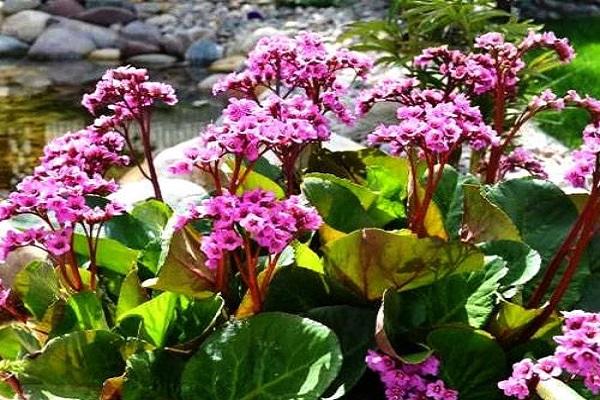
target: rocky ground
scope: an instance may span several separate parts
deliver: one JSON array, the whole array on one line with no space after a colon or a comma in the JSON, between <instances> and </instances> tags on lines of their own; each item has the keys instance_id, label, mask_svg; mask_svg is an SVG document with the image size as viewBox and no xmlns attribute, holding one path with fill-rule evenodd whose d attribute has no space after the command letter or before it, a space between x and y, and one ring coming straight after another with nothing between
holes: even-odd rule
<instances>
[{"instance_id":1,"label":"rocky ground","mask_svg":"<svg viewBox=\"0 0 600 400\"><path fill-rule=\"evenodd\" d=\"M241 0L149 1L139 2L124 0L5 0L0 8L3 17L0 40L0 58L26 56L38 60L70 60L87 58L102 61L123 61L134 64L170 65L183 60L191 64L206 66L224 57L235 57L213 67L217 70L229 70L238 67L241 59L260 37L280 32L291 34L303 30L318 31L332 40L339 34L343 25L354 20L384 16L387 1L383 0L348 0L349 6L323 8L278 6L275 0Z\"/></svg>"}]
</instances>

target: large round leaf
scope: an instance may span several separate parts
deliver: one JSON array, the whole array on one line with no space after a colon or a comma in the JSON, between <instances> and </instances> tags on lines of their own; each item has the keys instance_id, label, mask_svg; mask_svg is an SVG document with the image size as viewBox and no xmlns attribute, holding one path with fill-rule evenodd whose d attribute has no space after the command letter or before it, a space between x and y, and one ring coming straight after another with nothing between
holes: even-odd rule
<instances>
[{"instance_id":1,"label":"large round leaf","mask_svg":"<svg viewBox=\"0 0 600 400\"><path fill-rule=\"evenodd\" d=\"M328 328L312 320L281 313L264 313L246 320L233 322L208 338L187 365L182 376L182 396L184 400L233 399L237 400L288 399L317 399L327 388L337 374L342 364L341 350L335 334Z\"/></svg>"},{"instance_id":2,"label":"large round leaf","mask_svg":"<svg viewBox=\"0 0 600 400\"><path fill-rule=\"evenodd\" d=\"M342 305L344 306L332 306L316 308L309 311L308 316L312 319L324 324L333 330L339 339L343 354L343 364L339 374L326 393L327 399L336 399L347 394L363 375L366 369L365 359L368 349L373 347L376 314L374 310Z\"/></svg>"},{"instance_id":3,"label":"large round leaf","mask_svg":"<svg viewBox=\"0 0 600 400\"><path fill-rule=\"evenodd\" d=\"M461 400L492 400L502 398L497 387L497 382L505 378L506 368L506 356L499 344L488 334L484 332L467 328L441 328L429 334L428 343L441 360L441 377L448 386L459 391Z\"/></svg>"},{"instance_id":4,"label":"large round leaf","mask_svg":"<svg viewBox=\"0 0 600 400\"><path fill-rule=\"evenodd\" d=\"M429 284L438 279L457 273L476 271L483 267L483 254L473 247L459 242L446 242L436 238L420 238L408 232L394 233L376 229L363 229L327 243L325 247L325 270L332 278L357 294L369 300L380 299L387 288L394 288L400 290L407 290Z\"/></svg>"},{"instance_id":5,"label":"large round leaf","mask_svg":"<svg viewBox=\"0 0 600 400\"><path fill-rule=\"evenodd\" d=\"M123 342L122 337L107 331L79 331L50 340L38 356L28 360L21 380L27 392L38 393L43 390L47 391L55 395L83 400L98 400L105 379L123 374L125 364L119 352L120 347ZM34 395L31 398L42 398Z\"/></svg>"}]
</instances>

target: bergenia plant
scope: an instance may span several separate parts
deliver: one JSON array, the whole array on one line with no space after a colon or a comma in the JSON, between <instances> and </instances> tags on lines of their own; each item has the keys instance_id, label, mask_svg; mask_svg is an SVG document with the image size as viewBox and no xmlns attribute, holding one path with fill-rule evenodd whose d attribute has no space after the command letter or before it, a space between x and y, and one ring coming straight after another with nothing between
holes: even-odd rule
<instances>
[{"instance_id":1,"label":"bergenia plant","mask_svg":"<svg viewBox=\"0 0 600 400\"><path fill-rule=\"evenodd\" d=\"M156 199L163 200L157 173L152 160L151 125L151 120L154 103L158 101L171 106L176 104L178 100L171 85L149 81L147 70L130 67L121 67L116 69L107 71L97 85L93 93L84 95L82 105L93 115L98 117L90 128L100 133L118 133L123 137L133 160L141 173L145 178L151 181ZM148 162L148 172L145 171L135 157L135 152L132 142L132 123L137 127L142 143L145 157Z\"/></svg>"},{"instance_id":2,"label":"bergenia plant","mask_svg":"<svg viewBox=\"0 0 600 400\"><path fill-rule=\"evenodd\" d=\"M229 191L233 193L244 177L240 170L251 170L256 161L267 152L271 152L280 160L288 195L297 193L299 189L296 165L299 157L310 144L318 144L329 139L330 131L326 114L330 114L347 124L354 122L354 117L341 99L348 86L342 78L345 73L350 73L356 78L364 78L372 65L370 59L357 53L345 50L329 51L317 35L304 33L293 39L283 36L268 37L261 39L255 49L250 53L243 72L231 74L215 85L213 92L217 94L231 91L239 93L243 99L230 99L230 104L223 114L222 124L209 126L202 134L196 147L188 151L187 160L175 166L175 170L187 172L196 167L213 174L218 192L221 186L218 179L219 164L228 154L234 158L233 175L230 181Z\"/></svg>"},{"instance_id":3,"label":"bergenia plant","mask_svg":"<svg viewBox=\"0 0 600 400\"><path fill-rule=\"evenodd\" d=\"M146 70L123 66L107 72L83 104L97 118L91 126L55 139L46 146L38 167L0 203L2 226L0 281L0 398L35 399L123 400L289 399L492 400L514 397L569 400L597 396L600 389L600 332L597 296L599 269L598 255L600 101L571 91L560 95L548 90L531 97L520 88L527 52L539 48L552 49L563 63L574 57L570 44L551 33L531 33L519 44L508 43L498 32L478 37L473 54L444 47L428 49L414 61L408 76L368 84L371 62L363 55L327 46L316 34L264 37L248 57L245 70L227 76L214 87L215 94L230 97L221 119L203 129L198 138L169 169L194 180L199 170L209 181L206 196L166 205L152 155L151 115L158 102L173 105L178 101L170 85L150 81ZM541 112L575 106L589 112L590 122L561 184L573 186L580 192L566 192L548 179L540 159L518 145L523 126ZM350 125L381 102L394 102L396 122L383 124L364 134L369 147L356 151L330 151L321 146L334 136L332 118ZM132 160L154 187L154 198L123 206L112 169L127 167ZM139 131L146 161L138 160L132 138ZM366 85L351 112L353 85Z\"/></svg>"}]
</instances>

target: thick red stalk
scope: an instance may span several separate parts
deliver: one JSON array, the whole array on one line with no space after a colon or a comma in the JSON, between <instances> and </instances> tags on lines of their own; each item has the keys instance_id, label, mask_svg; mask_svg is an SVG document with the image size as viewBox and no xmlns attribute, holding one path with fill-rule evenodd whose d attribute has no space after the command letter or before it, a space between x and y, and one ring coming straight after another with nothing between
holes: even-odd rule
<instances>
[{"instance_id":1,"label":"thick red stalk","mask_svg":"<svg viewBox=\"0 0 600 400\"><path fill-rule=\"evenodd\" d=\"M148 168L150 176L150 180L152 184L156 200L163 201L163 199L158 179L158 177L153 160L151 144L150 118L149 113L144 113L144 115L138 120L141 132L141 136L143 147L144 155L148 163Z\"/></svg>"},{"instance_id":2,"label":"thick red stalk","mask_svg":"<svg viewBox=\"0 0 600 400\"><path fill-rule=\"evenodd\" d=\"M494 115L493 120L494 124L494 128L499 137L501 138L504 131L504 126L506 107L506 101L504 87L502 83L503 79L503 75L501 71L498 71L498 83L495 91L494 102ZM497 147L492 147L486 173L486 183L491 184L495 183L498 177L498 171L502 154L504 150L504 146L499 146Z\"/></svg>"}]
</instances>

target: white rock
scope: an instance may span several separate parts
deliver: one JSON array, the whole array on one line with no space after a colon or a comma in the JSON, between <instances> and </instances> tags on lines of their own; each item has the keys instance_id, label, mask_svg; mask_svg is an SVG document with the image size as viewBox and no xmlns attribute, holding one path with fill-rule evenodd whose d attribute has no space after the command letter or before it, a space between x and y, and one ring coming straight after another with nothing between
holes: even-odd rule
<instances>
[{"instance_id":1,"label":"white rock","mask_svg":"<svg viewBox=\"0 0 600 400\"><path fill-rule=\"evenodd\" d=\"M45 29L51 17L49 14L40 11L32 10L25 10L12 15L5 20L2 26L2 33L6 35L14 37L25 42L31 43L37 39Z\"/></svg>"},{"instance_id":2,"label":"white rock","mask_svg":"<svg viewBox=\"0 0 600 400\"><path fill-rule=\"evenodd\" d=\"M93 51L88 55L88 59L95 61L116 61L120 60L121 53L119 48L105 48L103 49L98 49Z\"/></svg>"}]
</instances>

